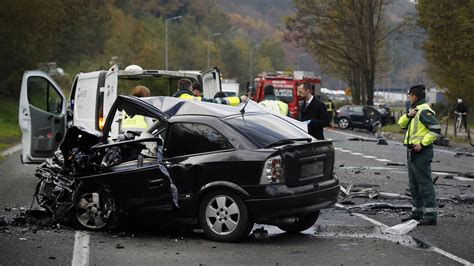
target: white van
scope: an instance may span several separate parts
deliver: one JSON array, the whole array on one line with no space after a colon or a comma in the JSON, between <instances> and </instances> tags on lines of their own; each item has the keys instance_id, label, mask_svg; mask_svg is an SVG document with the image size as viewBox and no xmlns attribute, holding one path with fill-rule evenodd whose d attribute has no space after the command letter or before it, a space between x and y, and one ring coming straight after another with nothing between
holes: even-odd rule
<instances>
[{"instance_id":1,"label":"white van","mask_svg":"<svg viewBox=\"0 0 474 266\"><path fill-rule=\"evenodd\" d=\"M97 71L77 74L74 80L68 102L57 83L45 73L40 71L26 71L23 76L21 88L19 108L19 124L22 131L22 142L23 148L21 158L22 163L39 163L52 156L53 152L57 149L63 138L66 130L72 125L82 126L89 131L100 132L105 118L117 96L121 94L130 94L132 89L139 84L149 88L152 96L170 96L176 91L178 81L182 78L187 78L194 82L200 82L203 86L203 94L205 98L212 98L215 93L221 90L220 70L215 67L202 71L174 71L133 69L135 70L119 70L116 64L107 71ZM112 135L118 134L118 124L113 127Z\"/></svg>"}]
</instances>

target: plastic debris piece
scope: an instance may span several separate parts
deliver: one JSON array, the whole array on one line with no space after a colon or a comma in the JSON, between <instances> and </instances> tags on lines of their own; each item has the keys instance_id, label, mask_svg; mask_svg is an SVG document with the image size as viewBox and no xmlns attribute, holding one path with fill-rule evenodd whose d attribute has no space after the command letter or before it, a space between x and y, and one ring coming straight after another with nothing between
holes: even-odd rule
<instances>
[{"instance_id":1,"label":"plastic debris piece","mask_svg":"<svg viewBox=\"0 0 474 266\"><path fill-rule=\"evenodd\" d=\"M387 141L383 138L379 138L377 141L377 145L388 145Z\"/></svg>"},{"instance_id":2,"label":"plastic debris piece","mask_svg":"<svg viewBox=\"0 0 474 266\"><path fill-rule=\"evenodd\" d=\"M397 235L403 235L409 232L415 228L416 228L419 222L415 220L412 219L403 223L390 227L383 229L382 232L385 233Z\"/></svg>"},{"instance_id":3,"label":"plastic debris piece","mask_svg":"<svg viewBox=\"0 0 474 266\"><path fill-rule=\"evenodd\" d=\"M382 192L378 192L378 194L379 198L390 199L411 199L411 197L404 195L396 193Z\"/></svg>"},{"instance_id":4,"label":"plastic debris piece","mask_svg":"<svg viewBox=\"0 0 474 266\"><path fill-rule=\"evenodd\" d=\"M123 249L124 247L124 246L120 244L116 244L115 248L116 247L118 249Z\"/></svg>"}]
</instances>

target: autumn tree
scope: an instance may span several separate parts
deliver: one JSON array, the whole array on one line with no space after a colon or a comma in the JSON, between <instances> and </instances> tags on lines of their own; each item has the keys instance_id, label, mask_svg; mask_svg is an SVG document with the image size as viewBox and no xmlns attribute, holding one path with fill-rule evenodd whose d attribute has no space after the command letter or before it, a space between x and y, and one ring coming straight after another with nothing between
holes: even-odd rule
<instances>
[{"instance_id":1,"label":"autumn tree","mask_svg":"<svg viewBox=\"0 0 474 266\"><path fill-rule=\"evenodd\" d=\"M353 102L358 103L373 105L374 86L376 74L387 71L388 66L385 61L386 42L389 32L385 23L384 10L388 0L366 0L362 1L352 0L294 0L297 12L286 20L287 33L285 37L303 47L313 55L324 70L348 82L352 88Z\"/></svg>"},{"instance_id":2,"label":"autumn tree","mask_svg":"<svg viewBox=\"0 0 474 266\"><path fill-rule=\"evenodd\" d=\"M420 0L418 2L417 9L419 13L419 25L426 30L428 37L424 43L423 48L425 52L428 63L428 74L439 86L447 89L447 96L453 101L458 98L462 98L469 103L474 103L474 25L472 22L474 19L474 2L466 0L444 0L432 1Z\"/></svg>"}]
</instances>

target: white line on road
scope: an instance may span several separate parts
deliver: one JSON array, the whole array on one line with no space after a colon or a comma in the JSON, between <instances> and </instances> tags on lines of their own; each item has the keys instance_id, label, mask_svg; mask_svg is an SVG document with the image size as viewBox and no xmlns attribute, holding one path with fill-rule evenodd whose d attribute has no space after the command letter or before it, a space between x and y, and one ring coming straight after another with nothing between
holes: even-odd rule
<instances>
[{"instance_id":1,"label":"white line on road","mask_svg":"<svg viewBox=\"0 0 474 266\"><path fill-rule=\"evenodd\" d=\"M431 246L430 250L444 256L448 258L456 261L464 265L473 265L472 263L455 255L436 247L432 246ZM361 218L362 219L367 221L382 229L382 230L389 227L388 226L382 223L363 214L352 212L353 215ZM341 204L338 203L334 205L337 206L335 207L342 209L349 210L347 207Z\"/></svg>"},{"instance_id":2,"label":"white line on road","mask_svg":"<svg viewBox=\"0 0 474 266\"><path fill-rule=\"evenodd\" d=\"M364 154L356 152L354 153L354 152L349 154L354 155L359 155L364 156Z\"/></svg>"},{"instance_id":3,"label":"white line on road","mask_svg":"<svg viewBox=\"0 0 474 266\"><path fill-rule=\"evenodd\" d=\"M384 162L391 162L391 160L385 159L376 159L377 161Z\"/></svg>"},{"instance_id":4,"label":"white line on road","mask_svg":"<svg viewBox=\"0 0 474 266\"><path fill-rule=\"evenodd\" d=\"M365 156L361 156L368 159L374 159L378 157L366 155Z\"/></svg>"},{"instance_id":5,"label":"white line on road","mask_svg":"<svg viewBox=\"0 0 474 266\"><path fill-rule=\"evenodd\" d=\"M352 137L362 137L359 135L343 132L341 132L337 130L331 129L324 129L330 132L335 133ZM458 152L454 152L441 149L436 149L435 147L434 151L456 155L457 153ZM386 141L389 143L397 145L401 145L401 143L400 142L392 141Z\"/></svg>"},{"instance_id":6,"label":"white line on road","mask_svg":"<svg viewBox=\"0 0 474 266\"><path fill-rule=\"evenodd\" d=\"M86 232L80 231L76 231L75 235L75 239L73 252L73 256L71 264L73 266L82 266L89 265L89 251L90 235Z\"/></svg>"},{"instance_id":7,"label":"white line on road","mask_svg":"<svg viewBox=\"0 0 474 266\"><path fill-rule=\"evenodd\" d=\"M20 144L18 144L0 153L0 156L7 156L21 150L22 149L22 145Z\"/></svg>"}]
</instances>

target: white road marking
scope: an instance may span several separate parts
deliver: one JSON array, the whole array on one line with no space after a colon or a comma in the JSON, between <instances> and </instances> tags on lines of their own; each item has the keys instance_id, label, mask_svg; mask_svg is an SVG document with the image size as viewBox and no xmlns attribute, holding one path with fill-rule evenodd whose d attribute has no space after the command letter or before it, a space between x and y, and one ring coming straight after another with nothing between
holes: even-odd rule
<instances>
[{"instance_id":1,"label":"white road marking","mask_svg":"<svg viewBox=\"0 0 474 266\"><path fill-rule=\"evenodd\" d=\"M464 265L473 265L472 263L455 255L441 249L437 247L432 246L428 249L430 250L460 263ZM362 219L367 221L382 229L383 230L384 228L388 228L388 226L382 223L363 214L352 212L353 215L361 218ZM334 205L336 206L336 207L348 210L349 209L345 206L341 204L338 203Z\"/></svg>"},{"instance_id":2,"label":"white road marking","mask_svg":"<svg viewBox=\"0 0 474 266\"><path fill-rule=\"evenodd\" d=\"M391 160L385 159L374 159L381 162L391 162Z\"/></svg>"},{"instance_id":3,"label":"white road marking","mask_svg":"<svg viewBox=\"0 0 474 266\"><path fill-rule=\"evenodd\" d=\"M358 137L360 138L362 136L358 135L349 133L341 132L337 130L331 129L327 129L325 128L324 130L334 133L335 133L352 137ZM441 149L436 149L435 147L434 151L450 154L455 155L458 153ZM386 142L396 145L402 145L401 142L395 141L386 140L388 141Z\"/></svg>"},{"instance_id":4,"label":"white road marking","mask_svg":"<svg viewBox=\"0 0 474 266\"><path fill-rule=\"evenodd\" d=\"M0 156L7 156L21 150L22 149L22 145L20 144L18 144L0 153Z\"/></svg>"},{"instance_id":5,"label":"white road marking","mask_svg":"<svg viewBox=\"0 0 474 266\"><path fill-rule=\"evenodd\" d=\"M90 236L87 232L81 231L76 231L75 235L75 239L73 252L73 256L71 264L73 266L82 266L89 265L89 250Z\"/></svg>"},{"instance_id":6,"label":"white road marking","mask_svg":"<svg viewBox=\"0 0 474 266\"><path fill-rule=\"evenodd\" d=\"M362 157L370 159L374 159L378 157L366 155L364 156L362 156Z\"/></svg>"},{"instance_id":7,"label":"white road marking","mask_svg":"<svg viewBox=\"0 0 474 266\"><path fill-rule=\"evenodd\" d=\"M364 154L356 152L354 153L354 152L349 154L354 155L359 155L364 156Z\"/></svg>"}]
</instances>

